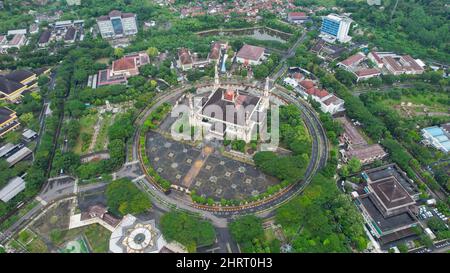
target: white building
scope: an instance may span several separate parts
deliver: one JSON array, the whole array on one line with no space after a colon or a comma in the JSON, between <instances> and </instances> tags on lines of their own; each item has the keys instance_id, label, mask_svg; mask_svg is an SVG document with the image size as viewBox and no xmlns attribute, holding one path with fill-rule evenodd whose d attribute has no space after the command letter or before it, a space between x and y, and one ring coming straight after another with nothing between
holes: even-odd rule
<instances>
[{"instance_id":1,"label":"white building","mask_svg":"<svg viewBox=\"0 0 450 273\"><path fill-rule=\"evenodd\" d=\"M312 99L320 104L321 110L325 113L329 113L332 115L345 110L344 105L344 101L333 94L324 89L320 89L316 87L314 83L310 80L303 80L296 89L306 100L310 95Z\"/></svg>"},{"instance_id":2,"label":"white building","mask_svg":"<svg viewBox=\"0 0 450 273\"><path fill-rule=\"evenodd\" d=\"M449 131L450 127L450 123L446 124L442 125L442 127L434 126L422 129L422 135L424 139L424 143L428 144L439 150L447 154L450 150L450 142L449 138L450 136Z\"/></svg>"},{"instance_id":3,"label":"white building","mask_svg":"<svg viewBox=\"0 0 450 273\"><path fill-rule=\"evenodd\" d=\"M348 34L351 23L354 21L348 17L335 14L330 14L322 18L322 23L320 37L329 42L335 42L336 40L342 43L350 42L351 38Z\"/></svg>"},{"instance_id":4,"label":"white building","mask_svg":"<svg viewBox=\"0 0 450 273\"><path fill-rule=\"evenodd\" d=\"M245 65L257 65L261 64L264 58L264 55L265 49L261 47L245 44L239 51L236 56L236 61Z\"/></svg>"},{"instance_id":5,"label":"white building","mask_svg":"<svg viewBox=\"0 0 450 273\"><path fill-rule=\"evenodd\" d=\"M97 19L97 24L102 37L105 38L118 38L126 36L134 35L138 32L136 20L136 14L130 13L123 13L119 11L113 10L106 16L102 16Z\"/></svg>"},{"instance_id":6,"label":"white building","mask_svg":"<svg viewBox=\"0 0 450 273\"><path fill-rule=\"evenodd\" d=\"M181 245L174 243L167 243L161 233L156 227L155 220L146 221L142 221L129 214L124 216L124 217L112 233L110 238L109 247L110 251L114 253L148 253L171 252L184 253L187 251Z\"/></svg>"},{"instance_id":7,"label":"white building","mask_svg":"<svg viewBox=\"0 0 450 273\"><path fill-rule=\"evenodd\" d=\"M236 139L248 142L256 138L257 132L257 128L263 129L265 125L266 112L269 106L269 100L271 91L269 87L269 80L267 77L264 91L254 88L251 93L245 86L226 86L220 84L216 65L216 71L215 82L211 93L207 96L200 97L193 99L191 95L189 97L189 124L197 128L201 128L207 139Z\"/></svg>"},{"instance_id":8,"label":"white building","mask_svg":"<svg viewBox=\"0 0 450 273\"><path fill-rule=\"evenodd\" d=\"M421 74L424 72L424 68L425 64L421 60L417 60L413 59L410 55L399 55L392 52L377 52L373 51L368 54L368 58L376 64L378 68L380 68L383 74L391 74L395 75L408 74Z\"/></svg>"}]
</instances>

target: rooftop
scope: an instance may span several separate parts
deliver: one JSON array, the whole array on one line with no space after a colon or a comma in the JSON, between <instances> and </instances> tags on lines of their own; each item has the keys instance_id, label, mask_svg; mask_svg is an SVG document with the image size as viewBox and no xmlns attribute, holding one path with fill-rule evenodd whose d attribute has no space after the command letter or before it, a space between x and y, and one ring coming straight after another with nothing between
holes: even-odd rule
<instances>
[{"instance_id":1,"label":"rooftop","mask_svg":"<svg viewBox=\"0 0 450 273\"><path fill-rule=\"evenodd\" d=\"M343 65L348 66L352 66L358 63L364 59L365 58L364 54L360 53L358 53L356 54L351 56L341 62Z\"/></svg>"},{"instance_id":2,"label":"rooftop","mask_svg":"<svg viewBox=\"0 0 450 273\"><path fill-rule=\"evenodd\" d=\"M7 121L11 119L15 114L16 113L12 110L6 107L0 107L0 124L2 124Z\"/></svg>"},{"instance_id":3,"label":"rooftop","mask_svg":"<svg viewBox=\"0 0 450 273\"><path fill-rule=\"evenodd\" d=\"M409 211L404 212L399 214L387 217L384 216L381 211L377 208L375 204L371 198L371 196L367 196L360 198L360 200L365 209L373 220L375 224L379 227L382 232L386 232L395 229L410 225L416 222L414 218Z\"/></svg>"},{"instance_id":4,"label":"rooftop","mask_svg":"<svg viewBox=\"0 0 450 273\"><path fill-rule=\"evenodd\" d=\"M377 197L382 203L385 208L390 209L398 208L410 205L415 203L415 202L408 193L401 185L396 179L397 178L393 177L388 177L381 180L374 182L368 184L373 190Z\"/></svg>"},{"instance_id":5,"label":"rooftop","mask_svg":"<svg viewBox=\"0 0 450 273\"><path fill-rule=\"evenodd\" d=\"M237 112L245 115L246 113L241 111L251 111L259 104L260 98L250 94L246 92L234 90L227 90L223 88L218 88L206 102L203 106L202 110L202 114L212 118L216 118L223 121L228 121L228 119L235 118L231 123L242 125L251 117L247 117L243 120L240 119L238 114L234 114ZM222 111L222 117L216 116L217 113L213 111L209 111L208 106L213 106L220 107Z\"/></svg>"},{"instance_id":6,"label":"rooftop","mask_svg":"<svg viewBox=\"0 0 450 273\"><path fill-rule=\"evenodd\" d=\"M364 161L371 158L380 157L387 155L385 151L383 149L379 144L374 144L372 145L367 145L360 147L347 151L347 157L350 158L355 157L362 161Z\"/></svg>"},{"instance_id":7,"label":"rooftop","mask_svg":"<svg viewBox=\"0 0 450 273\"><path fill-rule=\"evenodd\" d=\"M124 57L120 59L113 62L112 67L112 68L114 71L118 71L134 69L136 68L136 63L134 58Z\"/></svg>"},{"instance_id":8,"label":"rooftop","mask_svg":"<svg viewBox=\"0 0 450 273\"><path fill-rule=\"evenodd\" d=\"M25 86L20 83L15 81L10 80L4 76L1 76L0 74L0 92L7 94L9 94L13 93L18 90L24 87Z\"/></svg>"},{"instance_id":9,"label":"rooftop","mask_svg":"<svg viewBox=\"0 0 450 273\"><path fill-rule=\"evenodd\" d=\"M6 203L7 202L13 198L18 194L25 189L25 181L20 177L15 177L8 182L7 185L0 190L0 200L1 200Z\"/></svg>"},{"instance_id":10,"label":"rooftop","mask_svg":"<svg viewBox=\"0 0 450 273\"><path fill-rule=\"evenodd\" d=\"M236 56L239 58L246 59L250 60L257 61L263 56L265 49L261 47L245 44L239 51Z\"/></svg>"}]
</instances>

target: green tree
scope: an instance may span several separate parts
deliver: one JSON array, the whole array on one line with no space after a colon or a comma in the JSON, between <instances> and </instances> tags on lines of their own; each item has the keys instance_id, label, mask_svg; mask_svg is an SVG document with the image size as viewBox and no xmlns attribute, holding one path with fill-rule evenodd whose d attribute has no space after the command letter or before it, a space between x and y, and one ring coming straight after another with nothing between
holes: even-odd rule
<instances>
[{"instance_id":1,"label":"green tree","mask_svg":"<svg viewBox=\"0 0 450 273\"><path fill-rule=\"evenodd\" d=\"M214 228L210 222L202 220L183 212L173 211L162 215L160 223L160 227L165 239L169 241L177 241L186 247L189 252L195 252L198 246L205 246L213 244L216 237Z\"/></svg>"},{"instance_id":2,"label":"green tree","mask_svg":"<svg viewBox=\"0 0 450 273\"><path fill-rule=\"evenodd\" d=\"M149 56L152 59L157 56L159 52L158 53L158 49L155 47L149 47L146 51L146 52Z\"/></svg>"},{"instance_id":3,"label":"green tree","mask_svg":"<svg viewBox=\"0 0 450 273\"><path fill-rule=\"evenodd\" d=\"M122 58L124 55L124 49L119 47L117 48L115 48L114 51L114 56L117 58Z\"/></svg>"},{"instance_id":4,"label":"green tree","mask_svg":"<svg viewBox=\"0 0 450 273\"><path fill-rule=\"evenodd\" d=\"M239 218L230 223L229 228L232 236L234 240L240 244L247 246L252 244L255 239L259 240L263 240L264 235L264 231L262 225L262 219L256 216L252 215L247 215Z\"/></svg>"},{"instance_id":5,"label":"green tree","mask_svg":"<svg viewBox=\"0 0 450 273\"><path fill-rule=\"evenodd\" d=\"M113 213L118 215L133 214L137 214L142 213L149 210L152 206L149 197L145 193L141 191L128 179L123 178L114 181L108 184L106 191L107 204L110 209Z\"/></svg>"}]
</instances>

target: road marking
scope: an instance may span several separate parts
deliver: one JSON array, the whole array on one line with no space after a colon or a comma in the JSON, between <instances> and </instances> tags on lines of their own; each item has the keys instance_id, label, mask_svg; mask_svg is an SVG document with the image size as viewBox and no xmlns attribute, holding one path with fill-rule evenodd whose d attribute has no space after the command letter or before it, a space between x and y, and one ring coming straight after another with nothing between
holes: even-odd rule
<instances>
[{"instance_id":1,"label":"road marking","mask_svg":"<svg viewBox=\"0 0 450 273\"><path fill-rule=\"evenodd\" d=\"M35 199L43 205L45 206L49 203L43 199L39 196L38 195Z\"/></svg>"}]
</instances>

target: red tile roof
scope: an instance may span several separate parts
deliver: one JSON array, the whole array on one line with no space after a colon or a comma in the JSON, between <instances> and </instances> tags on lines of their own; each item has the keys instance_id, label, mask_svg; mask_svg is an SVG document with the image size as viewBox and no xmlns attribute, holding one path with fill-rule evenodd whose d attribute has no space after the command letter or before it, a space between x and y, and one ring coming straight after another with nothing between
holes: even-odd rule
<instances>
[{"instance_id":1,"label":"red tile roof","mask_svg":"<svg viewBox=\"0 0 450 273\"><path fill-rule=\"evenodd\" d=\"M292 19L292 18L297 19L295 18L299 18L303 19L308 17L307 16L305 12L289 12L288 15L288 17Z\"/></svg>"},{"instance_id":2,"label":"red tile roof","mask_svg":"<svg viewBox=\"0 0 450 273\"><path fill-rule=\"evenodd\" d=\"M300 84L305 90L306 88L306 90L311 88L314 87L314 83L310 80L304 80L300 82Z\"/></svg>"},{"instance_id":3,"label":"red tile roof","mask_svg":"<svg viewBox=\"0 0 450 273\"><path fill-rule=\"evenodd\" d=\"M239 51L237 55L238 58L246 59L250 60L257 61L261 58L264 53L265 49L261 47L245 44Z\"/></svg>"},{"instance_id":4,"label":"red tile roof","mask_svg":"<svg viewBox=\"0 0 450 273\"><path fill-rule=\"evenodd\" d=\"M341 62L343 65L348 66L352 66L363 60L365 57L362 53L358 53L354 55L353 55L346 59Z\"/></svg>"},{"instance_id":5,"label":"red tile roof","mask_svg":"<svg viewBox=\"0 0 450 273\"><path fill-rule=\"evenodd\" d=\"M215 59L215 60L219 58L220 57L220 53L221 45L219 42L216 42L212 44L211 49L209 56L210 59Z\"/></svg>"},{"instance_id":6,"label":"red tile roof","mask_svg":"<svg viewBox=\"0 0 450 273\"><path fill-rule=\"evenodd\" d=\"M124 57L120 59L113 62L113 69L114 71L118 71L134 69L136 68L136 65L135 58L131 57Z\"/></svg>"},{"instance_id":7,"label":"red tile roof","mask_svg":"<svg viewBox=\"0 0 450 273\"><path fill-rule=\"evenodd\" d=\"M374 68L368 68L366 69L362 69L355 72L358 77L362 77L371 75L375 75L380 74L380 71L378 69Z\"/></svg>"},{"instance_id":8,"label":"red tile roof","mask_svg":"<svg viewBox=\"0 0 450 273\"><path fill-rule=\"evenodd\" d=\"M380 57L377 52L373 51L371 53L375 59L378 63L382 63L382 59Z\"/></svg>"},{"instance_id":9,"label":"red tile roof","mask_svg":"<svg viewBox=\"0 0 450 273\"><path fill-rule=\"evenodd\" d=\"M178 54L181 64L189 64L193 62L192 57L188 49L184 48L180 48L182 49L179 49Z\"/></svg>"}]
</instances>

